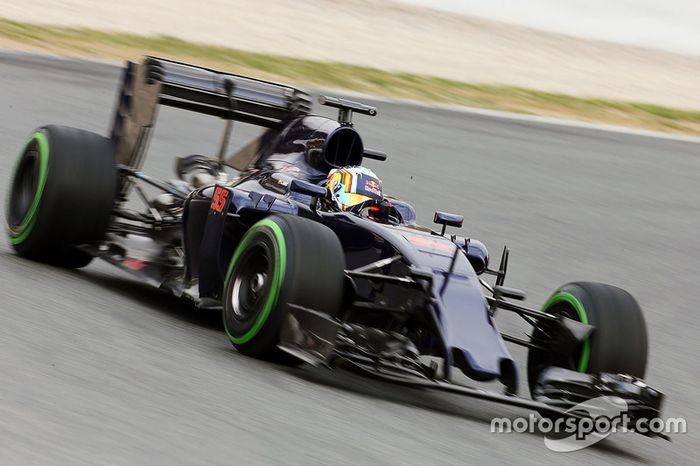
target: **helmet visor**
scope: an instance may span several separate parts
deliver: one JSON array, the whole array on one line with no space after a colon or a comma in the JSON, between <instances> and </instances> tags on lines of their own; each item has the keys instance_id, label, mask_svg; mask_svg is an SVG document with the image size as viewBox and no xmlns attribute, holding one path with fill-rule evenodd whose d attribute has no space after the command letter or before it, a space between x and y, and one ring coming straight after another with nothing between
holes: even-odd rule
<instances>
[{"instance_id":1,"label":"helmet visor","mask_svg":"<svg viewBox=\"0 0 700 466\"><path fill-rule=\"evenodd\" d=\"M350 207L358 205L367 201L374 200L371 197L359 194L342 192L338 193L337 198L341 204L345 207Z\"/></svg>"}]
</instances>

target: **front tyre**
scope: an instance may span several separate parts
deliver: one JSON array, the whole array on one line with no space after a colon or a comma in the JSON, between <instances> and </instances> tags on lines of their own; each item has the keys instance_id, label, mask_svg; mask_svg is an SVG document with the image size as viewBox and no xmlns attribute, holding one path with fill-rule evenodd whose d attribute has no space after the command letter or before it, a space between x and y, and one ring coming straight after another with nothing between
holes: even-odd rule
<instances>
[{"instance_id":1,"label":"front tyre","mask_svg":"<svg viewBox=\"0 0 700 466\"><path fill-rule=\"evenodd\" d=\"M6 226L10 244L19 256L72 268L86 266L93 257L75 247L79 245L95 243L103 237L109 221L116 192L117 174L114 159L114 147L111 140L90 132L62 126L47 126L38 129L33 133L21 154L11 182L6 211Z\"/></svg>"},{"instance_id":2,"label":"front tyre","mask_svg":"<svg viewBox=\"0 0 700 466\"><path fill-rule=\"evenodd\" d=\"M562 367L583 373L596 374L603 372L629 375L643 378L646 370L648 343L646 326L642 311L635 299L623 289L605 284L588 282L574 282L563 286L555 292L545 304L542 311L551 314L564 316L595 327L594 333L584 341L580 347L570 354L563 354L535 349L529 350L527 365L529 385L531 394L541 372L548 366ZM541 340L544 336L536 330L533 335L533 340Z\"/></svg>"},{"instance_id":3,"label":"front tyre","mask_svg":"<svg viewBox=\"0 0 700 466\"><path fill-rule=\"evenodd\" d=\"M274 215L257 222L246 232L233 254L226 277L223 301L223 317L225 330L234 347L243 354L279 362L289 361L277 347L281 330L287 318L290 304L295 304L336 316L340 312L343 293L344 273L344 254L337 236L327 227L315 221L298 217Z\"/></svg>"}]
</instances>

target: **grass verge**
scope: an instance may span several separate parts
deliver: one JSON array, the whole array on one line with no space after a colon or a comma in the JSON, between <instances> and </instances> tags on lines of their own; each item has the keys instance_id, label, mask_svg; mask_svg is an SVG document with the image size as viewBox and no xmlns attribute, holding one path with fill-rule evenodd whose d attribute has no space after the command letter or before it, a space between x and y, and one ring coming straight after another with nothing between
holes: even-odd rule
<instances>
[{"instance_id":1,"label":"grass verge","mask_svg":"<svg viewBox=\"0 0 700 466\"><path fill-rule=\"evenodd\" d=\"M76 57L138 60L143 55L148 54L185 61L231 72L303 86L342 89L390 97L508 111L526 114L567 118L668 132L700 135L700 112L674 109L649 104L590 99L507 86L472 84L426 76L389 72L371 68L335 63L328 63L263 54L183 41L179 39L165 36L151 37L83 29L36 25L0 19L0 47L29 51L36 51Z\"/></svg>"}]
</instances>

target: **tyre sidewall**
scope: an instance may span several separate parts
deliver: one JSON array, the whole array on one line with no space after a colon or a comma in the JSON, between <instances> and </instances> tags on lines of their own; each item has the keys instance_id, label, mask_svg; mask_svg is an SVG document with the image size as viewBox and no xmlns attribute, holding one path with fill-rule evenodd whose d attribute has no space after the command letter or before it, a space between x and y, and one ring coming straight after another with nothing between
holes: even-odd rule
<instances>
[{"instance_id":1,"label":"tyre sidewall","mask_svg":"<svg viewBox=\"0 0 700 466\"><path fill-rule=\"evenodd\" d=\"M589 347L588 362L578 371L593 374L604 372L621 373L643 378L645 374L648 354L648 340L645 320L638 304L631 295L621 288L599 283L584 282L567 284L561 288L560 292L569 293L579 300L584 310L588 323L595 326L595 330L588 340Z\"/></svg>"},{"instance_id":2,"label":"tyre sidewall","mask_svg":"<svg viewBox=\"0 0 700 466\"><path fill-rule=\"evenodd\" d=\"M224 324L228 337L235 346L244 349L245 345L255 339L259 346L265 346L275 336L275 330L281 326L284 312L271 312L277 308L278 303L285 303L288 295L289 286L283 286L283 282L288 275L287 264L287 246L284 234L278 223L270 219L265 219L255 224L244 236L233 254L226 276L226 284L224 298ZM264 243L273 254L273 274L267 296L262 310L244 321L237 319L232 310L232 296L234 279L238 271L237 265L240 258L245 254L247 249L258 243Z\"/></svg>"},{"instance_id":3,"label":"tyre sidewall","mask_svg":"<svg viewBox=\"0 0 700 466\"><path fill-rule=\"evenodd\" d=\"M567 315L579 321L595 326L594 333L583 342L575 367L566 367L583 373L598 374L602 372L621 373L643 378L645 374L648 350L646 325L641 308L630 294L618 287L592 282L575 282L563 286L557 290L543 306L543 312L557 314L557 306L568 305ZM528 379L531 392L535 386L537 378L550 356L542 350L531 349L528 353Z\"/></svg>"},{"instance_id":4,"label":"tyre sidewall","mask_svg":"<svg viewBox=\"0 0 700 466\"><path fill-rule=\"evenodd\" d=\"M226 275L223 312L224 324L228 337L238 350L249 355L266 357L275 352L280 332L289 314L289 302L336 316L340 311L343 291L344 257L339 241L331 230L318 222L293 216L273 215L255 224L244 236L235 251ZM276 294L256 316L254 322L241 322L235 318L231 305L234 278L238 261L246 249L257 241L262 241L269 245L274 252L275 270L270 290Z\"/></svg>"},{"instance_id":5,"label":"tyre sidewall","mask_svg":"<svg viewBox=\"0 0 700 466\"><path fill-rule=\"evenodd\" d=\"M17 166L19 168L29 149L34 144L38 145L41 170L39 181L32 206L20 223L19 228L10 226L9 212L6 224L11 245L20 255L39 260L64 263L74 267L89 262L90 256L75 249L76 245L94 243L103 237L110 219L117 186L117 175L114 163L114 147L112 141L93 133L72 128L57 126L46 126L35 131L23 151ZM7 204L8 212L14 202L12 188L19 174L15 169Z\"/></svg>"}]
</instances>

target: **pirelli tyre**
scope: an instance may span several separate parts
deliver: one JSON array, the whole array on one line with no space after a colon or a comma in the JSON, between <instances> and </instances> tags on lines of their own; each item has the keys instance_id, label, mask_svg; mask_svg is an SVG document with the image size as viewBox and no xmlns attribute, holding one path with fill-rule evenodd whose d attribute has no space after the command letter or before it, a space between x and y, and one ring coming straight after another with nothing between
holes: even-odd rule
<instances>
[{"instance_id":1,"label":"pirelli tyre","mask_svg":"<svg viewBox=\"0 0 700 466\"><path fill-rule=\"evenodd\" d=\"M625 374L643 378L646 370L648 346L646 325L642 310L634 298L623 289L605 284L589 282L574 282L563 286L556 291L544 305L542 311L547 313L564 316L594 326L596 330L571 354L557 354L537 349L529 349L527 365L529 385L531 393L542 370L549 366L563 367L583 373L596 374L603 372ZM540 335L535 330L534 339L539 339Z\"/></svg>"},{"instance_id":2,"label":"pirelli tyre","mask_svg":"<svg viewBox=\"0 0 700 466\"><path fill-rule=\"evenodd\" d=\"M254 224L242 238L232 257L225 280L225 288L223 300L223 319L226 332L233 346L241 353L277 362L290 363L290 359L277 348L281 330L288 315L290 303L334 315L340 313L343 291L345 262L342 247L335 233L327 227L315 221L293 216L272 215Z\"/></svg>"},{"instance_id":3,"label":"pirelli tyre","mask_svg":"<svg viewBox=\"0 0 700 466\"><path fill-rule=\"evenodd\" d=\"M75 246L98 242L104 235L109 221L117 187L117 174L114 159L114 147L111 140L87 131L61 126L46 126L38 129L32 134L19 157L9 189L6 211L6 227L10 243L19 256L71 268L83 267L89 263L92 257Z\"/></svg>"}]
</instances>

